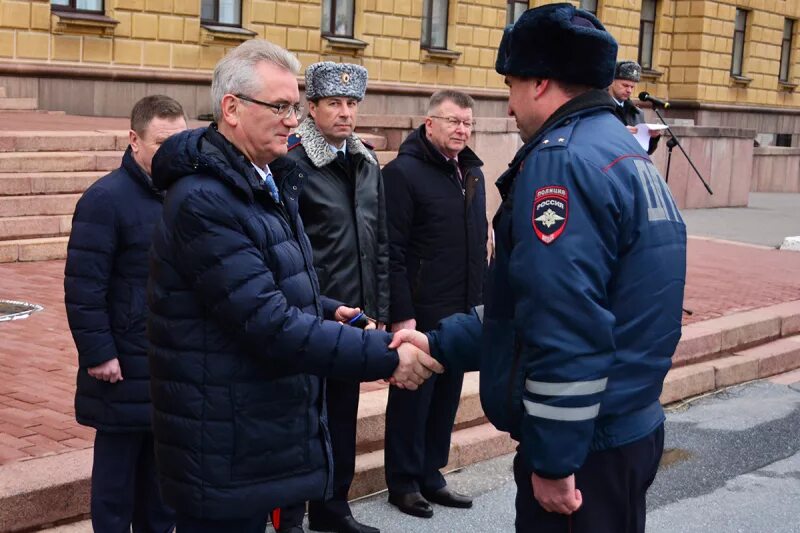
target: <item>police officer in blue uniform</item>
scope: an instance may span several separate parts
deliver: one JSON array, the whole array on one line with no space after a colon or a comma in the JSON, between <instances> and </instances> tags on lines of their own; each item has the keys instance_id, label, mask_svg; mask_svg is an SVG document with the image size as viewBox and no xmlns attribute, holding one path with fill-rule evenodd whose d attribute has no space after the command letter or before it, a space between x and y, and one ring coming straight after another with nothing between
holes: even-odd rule
<instances>
[{"instance_id":1,"label":"police officer in blue uniform","mask_svg":"<svg viewBox=\"0 0 800 533\"><path fill-rule=\"evenodd\" d=\"M517 531L593 533L644 532L646 492L654 478L663 449L664 414L658 398L680 336L685 273L686 231L670 192L650 159L614 114L614 103L605 90L614 77L617 43L594 16L565 3L532 8L504 32L495 66L510 88L508 111L515 118L525 143L497 184L503 201L494 219L494 252L484 296L485 307L445 319L435 331L424 334L408 331L395 333L394 343L409 339L430 352L449 369L481 370L481 402L491 422L520 442L515 460ZM482 347L476 358L475 344Z\"/></svg>"}]
</instances>

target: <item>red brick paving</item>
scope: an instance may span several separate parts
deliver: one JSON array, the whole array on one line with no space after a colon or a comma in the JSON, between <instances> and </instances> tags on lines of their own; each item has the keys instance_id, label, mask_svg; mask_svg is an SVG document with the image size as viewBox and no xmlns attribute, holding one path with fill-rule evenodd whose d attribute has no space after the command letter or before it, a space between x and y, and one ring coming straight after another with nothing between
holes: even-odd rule
<instances>
[{"instance_id":1,"label":"red brick paving","mask_svg":"<svg viewBox=\"0 0 800 533\"><path fill-rule=\"evenodd\" d=\"M73 400L77 357L67 324L63 302L63 260L32 263L0 264L0 298L28 301L43 305L45 310L27 319L0 323L0 464L89 447L93 441L93 430L78 425L74 419ZM800 253L779 251L690 238L688 253L689 261L685 305L695 315L685 317L684 323L691 323L737 312L800 299ZM386 387L381 383L362 384L362 392Z\"/></svg>"}]
</instances>

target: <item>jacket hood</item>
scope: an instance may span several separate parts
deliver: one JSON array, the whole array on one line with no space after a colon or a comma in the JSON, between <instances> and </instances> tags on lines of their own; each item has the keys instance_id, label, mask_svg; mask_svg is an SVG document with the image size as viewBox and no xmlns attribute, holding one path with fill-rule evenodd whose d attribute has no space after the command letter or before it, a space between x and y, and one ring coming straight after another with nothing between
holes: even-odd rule
<instances>
[{"instance_id":1,"label":"jacket hood","mask_svg":"<svg viewBox=\"0 0 800 533\"><path fill-rule=\"evenodd\" d=\"M398 155L405 155L413 157L434 165L438 165L444 169L450 168L440 151L428 140L424 123L421 126L411 132L401 145L399 149ZM459 166L463 169L466 169L483 166L483 162L467 145L458 155Z\"/></svg>"},{"instance_id":2,"label":"jacket hood","mask_svg":"<svg viewBox=\"0 0 800 533\"><path fill-rule=\"evenodd\" d=\"M251 162L217 130L216 123L204 128L184 131L169 137L159 149L154 157L152 167L152 177L154 185L157 189L166 190L179 180L187 176L199 174L212 175L227 183L231 187L240 191L252 202L254 190L265 190L263 182L257 174Z\"/></svg>"}]
</instances>

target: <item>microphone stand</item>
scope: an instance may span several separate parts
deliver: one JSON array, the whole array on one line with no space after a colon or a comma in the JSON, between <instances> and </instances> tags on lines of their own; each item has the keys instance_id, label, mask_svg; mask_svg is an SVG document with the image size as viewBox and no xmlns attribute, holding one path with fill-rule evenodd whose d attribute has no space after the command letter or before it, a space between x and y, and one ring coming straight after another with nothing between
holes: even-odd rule
<instances>
[{"instance_id":1,"label":"microphone stand","mask_svg":"<svg viewBox=\"0 0 800 533\"><path fill-rule=\"evenodd\" d=\"M673 147L678 146L684 155L699 179L709 194L713 196L713 192L696 167L693 162L680 143L676 135L672 131L669 125L659 111L656 104L652 102L652 108L660 120L666 127L667 132L669 133L670 137L667 141L668 153L665 180L668 183Z\"/></svg>"}]
</instances>

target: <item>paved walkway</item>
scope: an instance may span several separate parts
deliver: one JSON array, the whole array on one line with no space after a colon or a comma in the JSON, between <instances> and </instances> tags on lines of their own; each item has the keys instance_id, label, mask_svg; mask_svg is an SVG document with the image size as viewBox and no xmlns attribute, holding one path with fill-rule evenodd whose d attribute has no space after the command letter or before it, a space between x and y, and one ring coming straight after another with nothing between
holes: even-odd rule
<instances>
[{"instance_id":1,"label":"paved walkway","mask_svg":"<svg viewBox=\"0 0 800 533\"><path fill-rule=\"evenodd\" d=\"M68 328L63 302L63 261L0 264L0 298L27 301L44 306L44 310L27 319L0 323L0 458L1 464L92 446L93 430L78 425L74 420L73 402L77 356ZM684 318L685 324L787 301L800 300L800 253L775 250L694 238L689 240L689 260L685 306L695 313ZM386 386L380 383L362 384L362 391Z\"/></svg>"}]
</instances>

